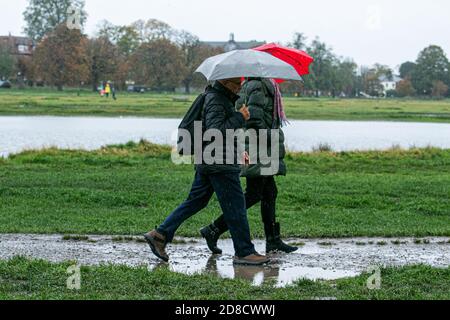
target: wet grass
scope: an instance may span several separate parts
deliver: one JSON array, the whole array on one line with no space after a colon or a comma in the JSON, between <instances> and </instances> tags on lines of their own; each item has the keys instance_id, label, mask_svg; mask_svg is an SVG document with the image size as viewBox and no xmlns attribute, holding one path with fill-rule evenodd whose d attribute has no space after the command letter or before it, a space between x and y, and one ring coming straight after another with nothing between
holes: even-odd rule
<instances>
[{"instance_id":1,"label":"wet grass","mask_svg":"<svg viewBox=\"0 0 450 320\"><path fill-rule=\"evenodd\" d=\"M64 241L88 241L89 239L89 237L88 236L80 235L64 235L63 238Z\"/></svg>"},{"instance_id":2,"label":"wet grass","mask_svg":"<svg viewBox=\"0 0 450 320\"><path fill-rule=\"evenodd\" d=\"M145 268L133 268L118 266L81 267L81 291L70 291L66 286L68 276L67 269L72 263L54 264L43 261L31 261L24 258L15 258L9 261L0 261L0 299L27 299L32 300L49 299L114 300L118 299L191 300L203 299L208 300L263 300L267 299L284 300L314 300L326 298L335 298L339 300L359 299L388 300L441 299L446 300L450 299L450 269L439 269L423 266L383 269L381 273L381 288L377 290L369 290L366 285L371 274L364 274L358 277L331 281L313 281L301 280L286 288L274 288L268 284L254 288L249 281L239 280L226 280L207 275L188 276L171 272L165 266L150 272Z\"/></svg>"},{"instance_id":3,"label":"wet grass","mask_svg":"<svg viewBox=\"0 0 450 320\"><path fill-rule=\"evenodd\" d=\"M336 245L335 243L331 242L319 242L318 245L323 246L328 246L330 247Z\"/></svg>"},{"instance_id":4,"label":"wet grass","mask_svg":"<svg viewBox=\"0 0 450 320\"><path fill-rule=\"evenodd\" d=\"M137 94L119 93L117 101L100 97L96 94L89 91L81 91L80 97L75 89L62 92L47 90L0 90L0 115L44 115L67 116L135 116L179 118L183 116L195 98L195 94L187 96L172 94ZM436 122L450 122L450 100L435 101L429 100L390 99L370 100L364 99L292 98L286 97L285 102L287 115L291 119L320 120L378 120L401 121Z\"/></svg>"},{"instance_id":5,"label":"wet grass","mask_svg":"<svg viewBox=\"0 0 450 320\"><path fill-rule=\"evenodd\" d=\"M112 146L91 152L50 149L39 151L27 151L0 162L0 233L36 233L140 235L162 222L169 213L186 198L194 173L192 166L175 166L170 160L170 149L165 147L143 142ZM450 150L429 149L393 150L382 152L325 152L289 154L287 158L288 176L277 178L279 192L278 213L283 235L302 238L345 237L389 237L396 238L406 236L421 238L432 236L450 236ZM218 204L214 198L209 207L185 223L179 230L178 236L198 237L200 228L209 223L221 213ZM263 237L263 229L258 207L249 210L249 219L253 237Z\"/></svg>"},{"instance_id":6,"label":"wet grass","mask_svg":"<svg viewBox=\"0 0 450 320\"><path fill-rule=\"evenodd\" d=\"M302 247L306 245L306 243L302 242L288 242L289 245L298 247Z\"/></svg>"},{"instance_id":7,"label":"wet grass","mask_svg":"<svg viewBox=\"0 0 450 320\"><path fill-rule=\"evenodd\" d=\"M395 245L403 245L408 244L406 243L408 242L399 240L395 240L390 242Z\"/></svg>"}]
</instances>

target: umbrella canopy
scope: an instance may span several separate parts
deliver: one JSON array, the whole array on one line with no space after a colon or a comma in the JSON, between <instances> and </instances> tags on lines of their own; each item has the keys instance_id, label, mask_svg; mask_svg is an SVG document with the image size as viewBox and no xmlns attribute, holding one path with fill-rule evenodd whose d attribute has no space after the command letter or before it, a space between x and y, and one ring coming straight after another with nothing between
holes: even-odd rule
<instances>
[{"instance_id":1,"label":"umbrella canopy","mask_svg":"<svg viewBox=\"0 0 450 320\"><path fill-rule=\"evenodd\" d=\"M314 58L310 56L305 52L297 49L285 47L279 45L274 43L271 43L252 49L257 51L266 52L293 66L300 76L309 74L309 70L310 64L314 62Z\"/></svg>"},{"instance_id":2,"label":"umbrella canopy","mask_svg":"<svg viewBox=\"0 0 450 320\"><path fill-rule=\"evenodd\" d=\"M292 66L285 62L267 53L254 50L236 50L230 52L211 57L204 61L196 71L203 74L209 81L222 79L255 77L268 78L274 78L288 80L303 80Z\"/></svg>"}]
</instances>

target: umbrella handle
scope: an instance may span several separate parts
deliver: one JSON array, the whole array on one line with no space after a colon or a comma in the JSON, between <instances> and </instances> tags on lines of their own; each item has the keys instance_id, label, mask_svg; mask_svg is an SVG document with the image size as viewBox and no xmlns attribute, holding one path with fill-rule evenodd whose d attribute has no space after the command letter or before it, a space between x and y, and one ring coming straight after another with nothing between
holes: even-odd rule
<instances>
[{"instance_id":1,"label":"umbrella handle","mask_svg":"<svg viewBox=\"0 0 450 320\"><path fill-rule=\"evenodd\" d=\"M244 103L245 105L246 106L248 107L248 87L247 85L245 92L246 90L245 95ZM245 78L245 82L248 82L248 78Z\"/></svg>"}]
</instances>

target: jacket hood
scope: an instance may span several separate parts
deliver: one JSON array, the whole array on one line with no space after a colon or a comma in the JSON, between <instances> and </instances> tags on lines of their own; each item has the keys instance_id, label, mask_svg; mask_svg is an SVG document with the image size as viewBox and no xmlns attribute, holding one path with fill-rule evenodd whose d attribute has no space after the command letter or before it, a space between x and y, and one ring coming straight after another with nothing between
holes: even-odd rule
<instances>
[{"instance_id":1,"label":"jacket hood","mask_svg":"<svg viewBox=\"0 0 450 320\"><path fill-rule=\"evenodd\" d=\"M218 91L220 93L224 95L233 102L233 104L238 100L239 96L235 94L228 89L224 86L218 81L215 81L212 87Z\"/></svg>"}]
</instances>

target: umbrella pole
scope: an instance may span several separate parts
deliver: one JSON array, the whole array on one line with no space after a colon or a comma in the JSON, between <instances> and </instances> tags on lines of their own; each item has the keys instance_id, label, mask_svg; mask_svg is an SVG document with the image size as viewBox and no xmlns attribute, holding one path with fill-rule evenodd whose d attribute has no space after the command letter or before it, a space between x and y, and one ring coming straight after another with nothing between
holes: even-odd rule
<instances>
[{"instance_id":1,"label":"umbrella pole","mask_svg":"<svg viewBox=\"0 0 450 320\"><path fill-rule=\"evenodd\" d=\"M245 97L244 102L246 107L248 107L248 85L245 92ZM245 80L245 82L248 82L248 79L250 78L246 77Z\"/></svg>"}]
</instances>

